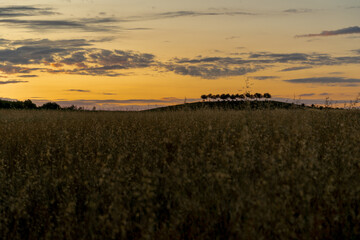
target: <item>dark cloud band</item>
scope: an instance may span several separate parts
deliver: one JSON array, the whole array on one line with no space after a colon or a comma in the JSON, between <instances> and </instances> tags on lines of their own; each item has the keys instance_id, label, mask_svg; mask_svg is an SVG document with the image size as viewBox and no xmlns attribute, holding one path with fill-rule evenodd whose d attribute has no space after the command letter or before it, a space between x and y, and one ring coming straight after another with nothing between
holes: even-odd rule
<instances>
[{"instance_id":1,"label":"dark cloud band","mask_svg":"<svg viewBox=\"0 0 360 240\"><path fill-rule=\"evenodd\" d=\"M360 27L356 26L352 26L354 27L350 27L336 30L330 31L324 31L318 34L312 34L298 35L295 37L313 37L330 36L340 35L355 34L359 34L360 32Z\"/></svg>"},{"instance_id":2,"label":"dark cloud band","mask_svg":"<svg viewBox=\"0 0 360 240\"><path fill-rule=\"evenodd\" d=\"M25 83L29 81L15 80L9 80L5 81L0 81L0 85L10 84Z\"/></svg>"},{"instance_id":3,"label":"dark cloud band","mask_svg":"<svg viewBox=\"0 0 360 240\"><path fill-rule=\"evenodd\" d=\"M318 78L306 78L294 79L284 80L285 82L296 83L305 83L324 84L339 84L344 83L348 84L351 83L356 84L360 84L360 79L351 78L335 77L320 77Z\"/></svg>"},{"instance_id":4,"label":"dark cloud band","mask_svg":"<svg viewBox=\"0 0 360 240\"><path fill-rule=\"evenodd\" d=\"M30 16L37 16L52 15L56 15L60 14L56 12L51 8L43 8L31 6L9 6L5 7L0 7L0 17L5 18L19 17Z\"/></svg>"}]
</instances>

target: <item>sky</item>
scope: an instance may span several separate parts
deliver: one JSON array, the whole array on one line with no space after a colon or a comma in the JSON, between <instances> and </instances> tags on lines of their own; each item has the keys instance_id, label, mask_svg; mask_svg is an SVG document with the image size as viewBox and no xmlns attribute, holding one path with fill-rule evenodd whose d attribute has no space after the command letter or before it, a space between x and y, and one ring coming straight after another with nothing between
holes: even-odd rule
<instances>
[{"instance_id":1,"label":"sky","mask_svg":"<svg viewBox=\"0 0 360 240\"><path fill-rule=\"evenodd\" d=\"M318 104L324 103L326 99L339 104L356 99L360 92L360 2L355 0L137 0L26 0L20 1L0 0L0 98L12 100L31 100L39 105L52 100L63 106L75 105L90 108L113 110L132 110L197 101L202 94L241 93L247 91L264 93L268 92L276 99L299 101Z\"/></svg>"}]
</instances>

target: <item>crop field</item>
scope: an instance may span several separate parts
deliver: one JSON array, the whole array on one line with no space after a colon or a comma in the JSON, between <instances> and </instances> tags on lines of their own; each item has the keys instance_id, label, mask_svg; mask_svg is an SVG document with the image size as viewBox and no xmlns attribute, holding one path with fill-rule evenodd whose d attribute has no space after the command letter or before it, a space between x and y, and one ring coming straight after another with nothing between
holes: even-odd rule
<instances>
[{"instance_id":1,"label":"crop field","mask_svg":"<svg viewBox=\"0 0 360 240\"><path fill-rule=\"evenodd\" d=\"M295 109L290 110L217 110L146 112L101 112L21 110L0 110L0 239L360 239L360 110L314 110Z\"/></svg>"}]
</instances>

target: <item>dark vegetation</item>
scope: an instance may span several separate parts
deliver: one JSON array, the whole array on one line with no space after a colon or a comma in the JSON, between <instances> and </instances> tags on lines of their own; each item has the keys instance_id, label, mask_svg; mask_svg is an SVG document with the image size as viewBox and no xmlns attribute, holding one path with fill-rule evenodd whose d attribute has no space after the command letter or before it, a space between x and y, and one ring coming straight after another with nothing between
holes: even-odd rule
<instances>
[{"instance_id":1,"label":"dark vegetation","mask_svg":"<svg viewBox=\"0 0 360 240\"><path fill-rule=\"evenodd\" d=\"M0 239L340 239L360 239L360 112L356 110L331 110L303 109L247 110L239 111L210 109L195 111L134 112L130 113L112 112L0 110Z\"/></svg>"},{"instance_id":2,"label":"dark vegetation","mask_svg":"<svg viewBox=\"0 0 360 240\"><path fill-rule=\"evenodd\" d=\"M62 107L58 104L55 102L50 102L46 103L39 107L30 100L20 101L9 101L0 99L0 109L35 109L54 110L83 110L83 108L79 107L77 107L73 105L69 107Z\"/></svg>"},{"instance_id":3,"label":"dark vegetation","mask_svg":"<svg viewBox=\"0 0 360 240\"><path fill-rule=\"evenodd\" d=\"M223 109L224 110L248 110L252 109L256 110L267 109L304 109L317 108L315 107L306 106L303 104L301 105L293 103L288 103L277 101L249 101L245 100L243 101L218 101L200 102L188 103L157 108L148 110L146 111L167 111L190 110L215 109L219 110Z\"/></svg>"}]
</instances>

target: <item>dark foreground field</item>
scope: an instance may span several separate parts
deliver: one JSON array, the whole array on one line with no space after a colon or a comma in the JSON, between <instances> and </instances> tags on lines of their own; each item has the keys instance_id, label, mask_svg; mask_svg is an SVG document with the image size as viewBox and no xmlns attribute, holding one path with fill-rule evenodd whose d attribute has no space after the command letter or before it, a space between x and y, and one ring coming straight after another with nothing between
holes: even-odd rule
<instances>
[{"instance_id":1,"label":"dark foreground field","mask_svg":"<svg viewBox=\"0 0 360 240\"><path fill-rule=\"evenodd\" d=\"M278 110L238 111L205 110L192 112L144 112L136 113L33 111L4 111L0 112L0 239L360 239L360 112L353 110Z\"/></svg>"}]
</instances>

